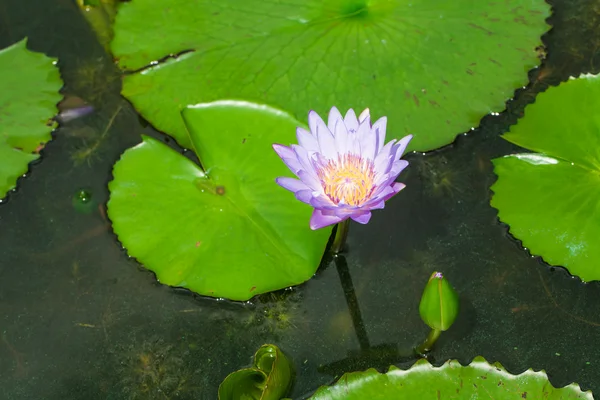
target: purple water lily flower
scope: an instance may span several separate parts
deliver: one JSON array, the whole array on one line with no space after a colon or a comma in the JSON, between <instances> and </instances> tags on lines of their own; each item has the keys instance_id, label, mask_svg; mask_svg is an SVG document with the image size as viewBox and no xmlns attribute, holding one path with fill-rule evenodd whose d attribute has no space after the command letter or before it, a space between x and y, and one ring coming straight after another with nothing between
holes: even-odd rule
<instances>
[{"instance_id":1,"label":"purple water lily flower","mask_svg":"<svg viewBox=\"0 0 600 400\"><path fill-rule=\"evenodd\" d=\"M279 185L293 192L297 199L315 208L310 221L310 226L313 230L338 223L349 218L365 225L371 218L371 210L383 208L386 201L405 187L404 183L394 182L398 175L408 165L408 161L400 159L413 135L409 135L398 141L393 140L384 145L387 120L384 116L371 125L369 110L364 110L357 119L355 112L351 108L343 118L337 108L333 107L330 111L327 126L316 112L311 111L308 116L310 132L302 128L297 128L298 145L293 144L289 147L274 143L273 148L299 180L287 177L280 177L276 180Z\"/></svg>"}]
</instances>

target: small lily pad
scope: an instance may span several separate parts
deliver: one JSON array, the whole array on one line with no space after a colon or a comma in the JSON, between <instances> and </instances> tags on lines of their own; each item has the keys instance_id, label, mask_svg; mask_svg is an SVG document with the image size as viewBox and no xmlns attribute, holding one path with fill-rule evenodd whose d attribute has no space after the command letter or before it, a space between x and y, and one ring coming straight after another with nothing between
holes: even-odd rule
<instances>
[{"instance_id":1,"label":"small lily pad","mask_svg":"<svg viewBox=\"0 0 600 400\"><path fill-rule=\"evenodd\" d=\"M192 146L204 168L155 139L146 136L140 145L126 151L113 168L114 179L109 185L111 194L107 210L119 239L130 254L155 273L160 281L168 285L184 287L203 295L240 300L246 300L258 294L299 284L309 279L316 272L332 229L310 230L309 223L312 208L296 200L292 194L281 189L274 181L279 176L290 176L290 172L271 148L276 137L289 142L294 142L297 121L286 113L268 107L237 101L221 101L189 107L183 111Z\"/></svg>"},{"instance_id":2,"label":"small lily pad","mask_svg":"<svg viewBox=\"0 0 600 400\"><path fill-rule=\"evenodd\" d=\"M551 385L545 372L528 370L519 375L511 375L499 363L491 364L481 357L476 357L468 366L462 366L457 360L451 360L436 368L424 359L417 361L409 370L402 370L392 366L385 375L372 369L362 372L354 372L343 375L333 386L320 388L310 399L314 400L413 399L486 399L504 400L525 399L594 399L591 392L582 392L578 384L572 384L562 388L556 388Z\"/></svg>"},{"instance_id":3,"label":"small lily pad","mask_svg":"<svg viewBox=\"0 0 600 400\"><path fill-rule=\"evenodd\" d=\"M539 94L535 103L526 107L524 116L503 138L537 153L514 154L493 160L498 180L491 188L494 193L490 204L498 210L500 220L509 225L511 234L520 240L531 253L542 257L549 264L562 266L585 281L600 280L600 247L597 243L600 236L600 118L600 76L584 75Z\"/></svg>"},{"instance_id":4,"label":"small lily pad","mask_svg":"<svg viewBox=\"0 0 600 400\"><path fill-rule=\"evenodd\" d=\"M227 376L219 387L219 400L280 400L286 395L292 385L293 368L290 362L277 346L270 344L265 344L255 353L253 367L236 371Z\"/></svg>"},{"instance_id":5,"label":"small lily pad","mask_svg":"<svg viewBox=\"0 0 600 400\"><path fill-rule=\"evenodd\" d=\"M39 158L39 151L47 141L51 140L51 132L56 125L52 120L57 111L56 105L62 97L59 93L62 83L58 70L55 65L55 59L48 57L41 53L29 51L26 47L26 38L0 51L0 116L0 199L4 197L8 191L15 187L18 178L27 172L29 163Z\"/></svg>"},{"instance_id":6,"label":"small lily pad","mask_svg":"<svg viewBox=\"0 0 600 400\"><path fill-rule=\"evenodd\" d=\"M504 109L506 100L528 81L527 71L539 64L536 48L542 44L541 37L549 28L545 21L550 14L550 6L543 0L509 0L494 2L465 0L437 1L340 0L336 1L309 0L277 2L254 0L198 0L138 0L122 4L116 18L112 50L122 68L137 72L124 76L123 95L131 101L139 112L157 128L174 136L183 147L191 147L179 114L179 107L231 97L266 104L288 111L301 121L311 108L323 116L334 105L343 110L371 108L373 121L383 114L389 117L388 137L399 139L408 134L415 134L408 150L430 150L452 142L457 135L476 126L484 115Z\"/></svg>"}]
</instances>

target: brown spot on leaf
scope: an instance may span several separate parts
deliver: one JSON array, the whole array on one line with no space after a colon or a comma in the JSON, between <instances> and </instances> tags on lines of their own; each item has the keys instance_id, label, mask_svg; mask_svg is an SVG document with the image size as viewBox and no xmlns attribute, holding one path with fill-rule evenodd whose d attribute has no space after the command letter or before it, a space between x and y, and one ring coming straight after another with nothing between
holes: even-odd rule
<instances>
[{"instance_id":1,"label":"brown spot on leaf","mask_svg":"<svg viewBox=\"0 0 600 400\"><path fill-rule=\"evenodd\" d=\"M242 142L240 143L244 144L246 142L246 138L243 138Z\"/></svg>"},{"instance_id":2,"label":"brown spot on leaf","mask_svg":"<svg viewBox=\"0 0 600 400\"><path fill-rule=\"evenodd\" d=\"M419 104L420 105L419 99L418 99L416 95L411 96L413 97L413 100L418 108Z\"/></svg>"},{"instance_id":3,"label":"brown spot on leaf","mask_svg":"<svg viewBox=\"0 0 600 400\"><path fill-rule=\"evenodd\" d=\"M480 30L484 32L488 35L490 36L493 35L493 32L479 25L473 24L474 23L469 23L468 25L476 29Z\"/></svg>"},{"instance_id":4,"label":"brown spot on leaf","mask_svg":"<svg viewBox=\"0 0 600 400\"><path fill-rule=\"evenodd\" d=\"M523 399L527 398L527 392L523 392L521 396L521 398L525 398Z\"/></svg>"},{"instance_id":5,"label":"brown spot on leaf","mask_svg":"<svg viewBox=\"0 0 600 400\"><path fill-rule=\"evenodd\" d=\"M256 286L253 286L250 290L251 293L253 291L256 290Z\"/></svg>"},{"instance_id":6,"label":"brown spot on leaf","mask_svg":"<svg viewBox=\"0 0 600 400\"><path fill-rule=\"evenodd\" d=\"M469 75L474 75L474 73L471 69L467 68L466 71Z\"/></svg>"},{"instance_id":7,"label":"brown spot on leaf","mask_svg":"<svg viewBox=\"0 0 600 400\"><path fill-rule=\"evenodd\" d=\"M215 192L217 195L221 195L221 196L225 194L225 187L223 186L216 186L215 188Z\"/></svg>"},{"instance_id":8,"label":"brown spot on leaf","mask_svg":"<svg viewBox=\"0 0 600 400\"><path fill-rule=\"evenodd\" d=\"M203 241L198 241L195 243L195 247L197 248L201 246L202 242Z\"/></svg>"},{"instance_id":9,"label":"brown spot on leaf","mask_svg":"<svg viewBox=\"0 0 600 400\"><path fill-rule=\"evenodd\" d=\"M522 25L527 25L527 21L525 20L523 16L518 16L520 17L513 18L514 22L524 24Z\"/></svg>"},{"instance_id":10,"label":"brown spot on leaf","mask_svg":"<svg viewBox=\"0 0 600 400\"><path fill-rule=\"evenodd\" d=\"M432 100L428 100L431 105L435 107L439 107L439 105L436 101Z\"/></svg>"}]
</instances>

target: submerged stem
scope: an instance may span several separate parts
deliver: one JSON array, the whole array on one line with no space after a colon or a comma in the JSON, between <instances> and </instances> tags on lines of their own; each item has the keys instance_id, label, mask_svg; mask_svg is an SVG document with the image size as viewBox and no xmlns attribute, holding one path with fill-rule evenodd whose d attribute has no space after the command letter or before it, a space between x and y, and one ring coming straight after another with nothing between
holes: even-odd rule
<instances>
[{"instance_id":1,"label":"submerged stem","mask_svg":"<svg viewBox=\"0 0 600 400\"><path fill-rule=\"evenodd\" d=\"M440 330L432 329L425 340L422 344L415 348L415 352L420 356L425 356L432 348L436 342L440 335L442 331Z\"/></svg>"},{"instance_id":2,"label":"submerged stem","mask_svg":"<svg viewBox=\"0 0 600 400\"><path fill-rule=\"evenodd\" d=\"M331 249L332 253L335 254L341 253L346 242L347 237L350 223L350 219L347 219L337 224L337 228L336 233Z\"/></svg>"}]
</instances>

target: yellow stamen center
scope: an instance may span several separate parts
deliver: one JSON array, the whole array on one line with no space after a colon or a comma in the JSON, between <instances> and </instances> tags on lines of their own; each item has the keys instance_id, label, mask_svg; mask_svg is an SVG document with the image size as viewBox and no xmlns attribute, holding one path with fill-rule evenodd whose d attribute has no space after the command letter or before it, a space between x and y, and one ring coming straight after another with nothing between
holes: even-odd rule
<instances>
[{"instance_id":1,"label":"yellow stamen center","mask_svg":"<svg viewBox=\"0 0 600 400\"><path fill-rule=\"evenodd\" d=\"M351 154L346 154L344 155L339 155L337 159L330 160L317 171L319 177L325 193L336 205L342 202L348 205L359 206L366 202L370 197L374 189L374 181L375 175L373 161Z\"/></svg>"}]
</instances>

